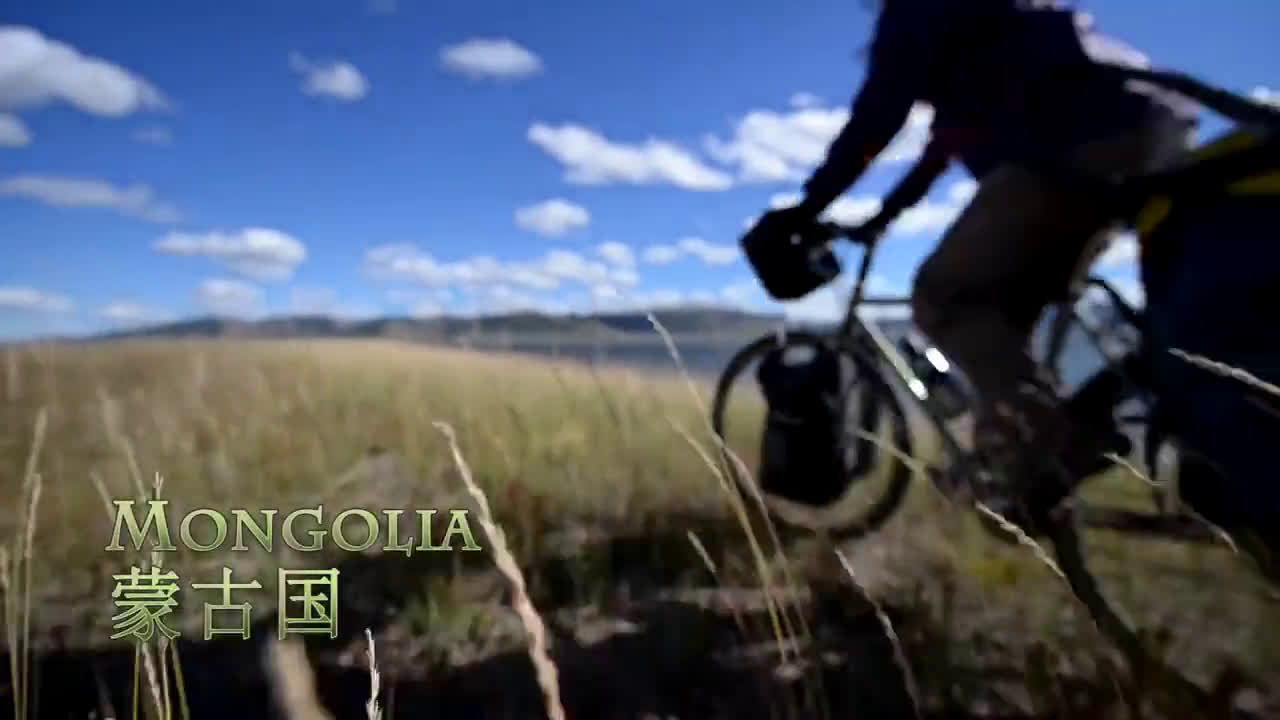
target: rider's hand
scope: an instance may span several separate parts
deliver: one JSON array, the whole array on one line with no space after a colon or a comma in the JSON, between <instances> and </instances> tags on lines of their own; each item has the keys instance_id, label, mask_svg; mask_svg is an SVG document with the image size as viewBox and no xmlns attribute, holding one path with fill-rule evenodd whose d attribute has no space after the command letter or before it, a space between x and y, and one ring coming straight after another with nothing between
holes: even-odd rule
<instances>
[{"instance_id":1,"label":"rider's hand","mask_svg":"<svg viewBox=\"0 0 1280 720\"><path fill-rule=\"evenodd\" d=\"M741 245L753 270L767 291L775 300L784 301L798 299L835 277L840 270L838 261L828 248L821 247L829 236L815 220L812 212L803 207L792 207L772 210L764 214L742 238Z\"/></svg>"}]
</instances>

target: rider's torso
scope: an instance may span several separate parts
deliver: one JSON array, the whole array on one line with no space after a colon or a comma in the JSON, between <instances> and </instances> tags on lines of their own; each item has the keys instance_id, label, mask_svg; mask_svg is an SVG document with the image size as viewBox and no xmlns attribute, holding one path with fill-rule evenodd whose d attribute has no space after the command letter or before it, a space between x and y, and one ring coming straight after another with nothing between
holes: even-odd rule
<instances>
[{"instance_id":1,"label":"rider's torso","mask_svg":"<svg viewBox=\"0 0 1280 720\"><path fill-rule=\"evenodd\" d=\"M1031 154L1052 153L1141 123L1151 110L1151 99L1123 87L1119 82L1091 71L1097 67L1082 45L1082 31L1073 12L1043 7L1027 7L1015 0L971 0L961 3L933 0L919 0L922 11L934 13L917 76L916 98L934 106L936 130L941 128L947 148L979 176L996 165Z\"/></svg>"}]
</instances>

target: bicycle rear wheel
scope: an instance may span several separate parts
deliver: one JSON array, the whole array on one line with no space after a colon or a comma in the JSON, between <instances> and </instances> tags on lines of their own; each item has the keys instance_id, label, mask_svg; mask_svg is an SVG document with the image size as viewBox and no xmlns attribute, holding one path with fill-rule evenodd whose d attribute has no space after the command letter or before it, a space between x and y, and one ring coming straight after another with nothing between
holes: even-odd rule
<instances>
[{"instance_id":1,"label":"bicycle rear wheel","mask_svg":"<svg viewBox=\"0 0 1280 720\"><path fill-rule=\"evenodd\" d=\"M1059 308L1047 345L1048 366L1075 371L1058 375L1081 375L1080 361L1103 368L1074 382L1076 395L1103 372L1120 372L1130 390L1139 390L1138 396L1118 392L1109 406L1108 417L1117 417L1120 427L1134 422L1127 433L1135 449L1125 465L1091 476L1062 504L1044 530L1064 580L1100 631L1130 662L1135 676L1154 679L1177 694L1188 707L1204 708L1208 694L1184 675L1181 662L1143 639L1164 632L1174 639L1191 627L1190 617L1205 623L1206 618L1193 615L1171 623L1165 597L1194 598L1198 587L1209 586L1220 592L1239 593L1232 601L1251 608L1262 601L1240 599L1257 593L1241 572L1234 572L1226 551L1200 539L1199 526L1169 498L1170 487L1176 488L1177 469L1162 459L1168 436L1157 412L1153 414L1140 390L1148 387L1146 375L1127 362L1105 361L1108 354L1105 341L1120 340L1119 333L1101 337L1104 341L1085 355L1091 341L1075 308ZM1137 414L1139 419L1118 419Z\"/></svg>"},{"instance_id":2,"label":"bicycle rear wheel","mask_svg":"<svg viewBox=\"0 0 1280 720\"><path fill-rule=\"evenodd\" d=\"M770 333L741 348L726 365L718 380L712 405L712 427L722 443L725 469L739 490L749 498L762 497L771 519L785 526L821 532L836 540L856 539L881 527L902 504L911 478L911 469L895 454L911 452L911 437L903 407L872 357L842 338L803 331L791 331L782 336ZM748 469L744 458L731 445L732 439L726 426L731 416L742 418L747 414L729 400L736 381L768 353L781 347L833 347L841 357L849 378L845 384L846 437L853 435L851 446L853 458L847 473L848 484L843 497L827 506L818 508L799 505L763 492ZM847 428L849 409L858 411L854 429ZM856 489L868 489L869 500Z\"/></svg>"}]
</instances>

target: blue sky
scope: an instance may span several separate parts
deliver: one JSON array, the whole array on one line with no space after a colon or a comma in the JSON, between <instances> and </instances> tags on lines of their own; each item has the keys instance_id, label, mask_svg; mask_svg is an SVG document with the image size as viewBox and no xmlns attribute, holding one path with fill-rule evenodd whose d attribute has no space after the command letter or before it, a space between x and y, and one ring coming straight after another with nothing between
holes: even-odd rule
<instances>
[{"instance_id":1,"label":"blue sky","mask_svg":"<svg viewBox=\"0 0 1280 720\"><path fill-rule=\"evenodd\" d=\"M709 302L777 309L763 298L735 245L747 219L794 192L840 125L863 70L858 58L873 19L860 0L603 3L592 1L429 3L422 0L225 0L219 3L16 1L6 4L0 43L0 337L76 333L208 313L250 316L291 312L323 312L340 315L466 313L536 307L554 311L644 307L681 302ZM1144 50L1157 65L1175 67L1243 92L1280 86L1280 60L1273 36L1280 14L1275 0L1237 0L1214 12L1195 0L1096 1L1085 5L1103 29ZM895 229L874 267L876 287L899 292L972 188L965 174L953 170ZM928 116L920 112L889 154L832 211L850 220L864 214L907 166ZM786 310L805 317L832 313L839 296L826 291ZM1122 251L1111 253L1105 272L1132 281L1130 263Z\"/></svg>"}]
</instances>

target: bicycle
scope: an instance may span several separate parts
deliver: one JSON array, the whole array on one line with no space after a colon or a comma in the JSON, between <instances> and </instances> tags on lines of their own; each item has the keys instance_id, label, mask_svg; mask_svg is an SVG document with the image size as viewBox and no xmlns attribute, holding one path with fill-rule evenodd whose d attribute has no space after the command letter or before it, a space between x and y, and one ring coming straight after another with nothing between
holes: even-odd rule
<instances>
[{"instance_id":1,"label":"bicycle","mask_svg":"<svg viewBox=\"0 0 1280 720\"><path fill-rule=\"evenodd\" d=\"M824 346L834 351L852 367L850 384L862 391L857 406L861 421L848 488L852 488L888 455L894 456L887 486L862 514L817 527L835 542L860 538L880 528L901 506L915 471L903 458L913 456L914 444L904 401L921 413L942 444L942 464L930 464L923 470L936 484L944 475L942 468L969 456L950 424L970 408L972 397L963 380L953 376L930 348L895 346L876 325L865 322L857 312L863 306L906 305L907 297L867 297L865 287L878 239L855 227L823 222L822 227L831 241L846 240L863 250L844 318L831 331L795 330L762 336L737 352L727 364L717 382L711 410L713 430L725 444L727 400L735 381L755 360L780 347ZM1077 495L1090 479L1075 487L1045 530L1062 575L1098 625L1132 659L1145 657L1139 636L1108 604L1089 570L1081 547L1079 528L1102 529L1204 543L1218 542L1222 535L1179 501L1176 483L1161 483L1159 476L1151 483L1155 512L1144 512L1082 503ZM1145 370L1152 351L1142 340L1143 313L1102 277L1087 276L1048 309L1053 314L1043 364L1056 369L1061 363L1068 333L1079 327L1099 350L1106 362L1080 389L1098 393L1109 412L1132 398L1154 399L1159 394ZM1144 243L1168 212L1167 198L1204 187L1204 182L1222 184L1261 167L1273 175L1278 153L1275 137L1240 130L1201 150L1192 166L1108 184L1116 199L1116 218L1135 226ZM1124 68L1124 74L1171 87L1196 98L1218 111L1280 133L1280 114L1177 74ZM1161 448L1173 443L1158 414L1140 413L1119 418L1119 422L1139 428L1145 465L1155 469ZM1078 300L1094 287L1111 307L1112 327L1095 327L1078 312ZM785 528L807 527L775 499L765 498L768 513ZM737 462L726 457L727 470L743 490L761 497ZM984 516L984 528L1007 540L1008 525ZM1253 151L1234 153L1241 133L1255 141ZM877 431L887 420L889 441L877 440ZM1115 344L1126 348L1121 354L1106 351Z\"/></svg>"}]
</instances>

